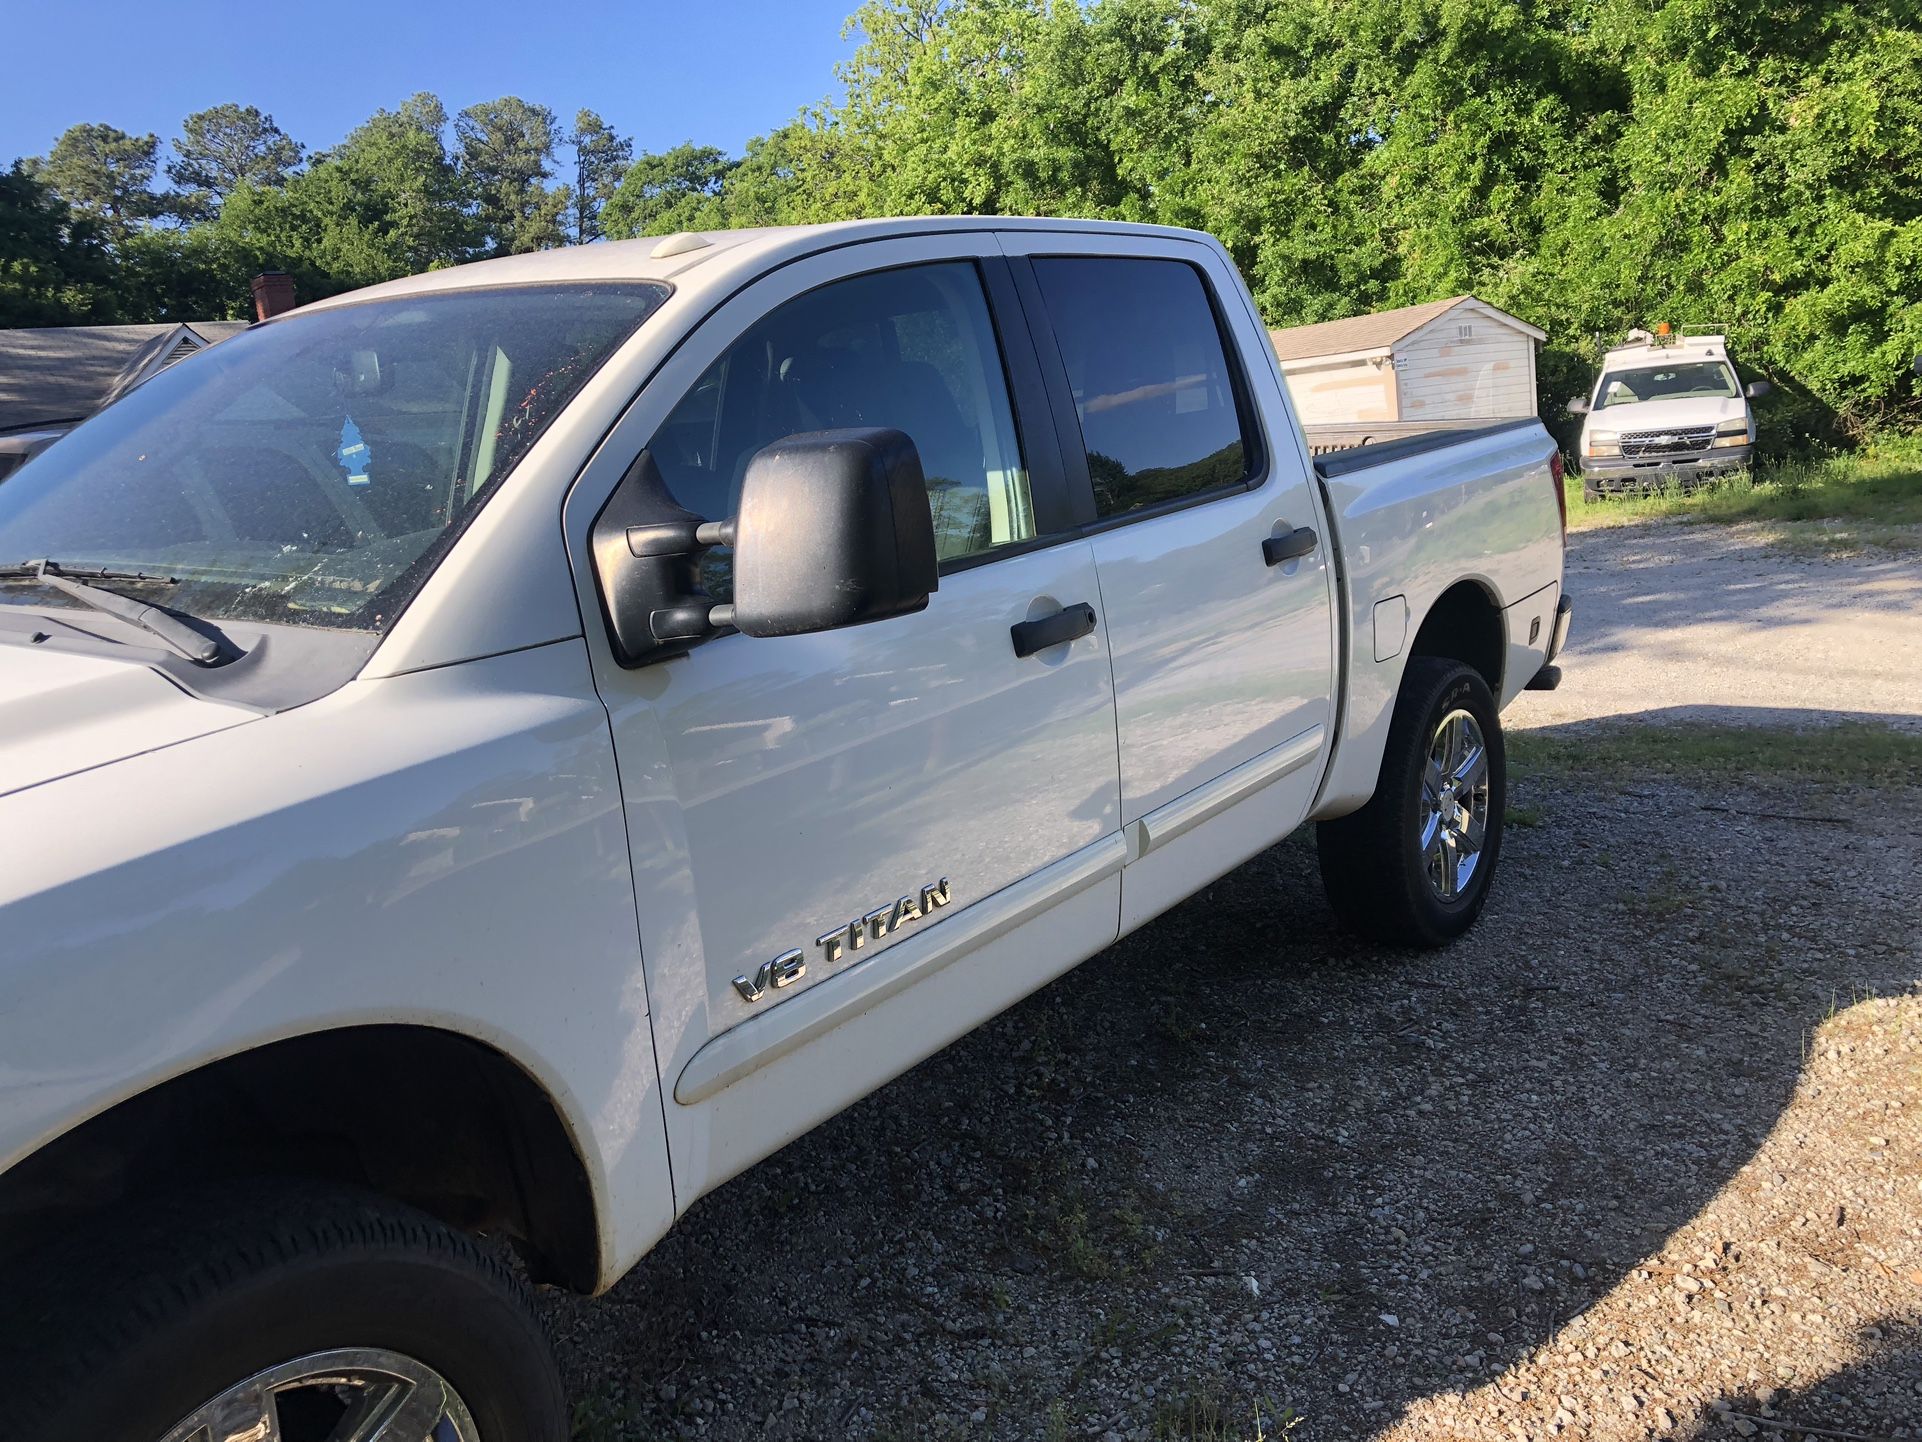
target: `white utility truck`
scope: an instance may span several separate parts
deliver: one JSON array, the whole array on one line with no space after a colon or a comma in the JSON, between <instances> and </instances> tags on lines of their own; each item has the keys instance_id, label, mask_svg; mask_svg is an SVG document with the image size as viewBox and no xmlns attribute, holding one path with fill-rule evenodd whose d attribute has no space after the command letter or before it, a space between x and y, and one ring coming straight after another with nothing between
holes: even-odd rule
<instances>
[{"instance_id":1,"label":"white utility truck","mask_svg":"<svg viewBox=\"0 0 1922 1442\"><path fill-rule=\"evenodd\" d=\"M1720 334L1680 335L1663 323L1655 331L1631 330L1626 345L1608 350L1591 396L1568 401L1569 413L1584 416L1579 445L1585 501L1608 495L1684 487L1749 466L1757 432L1749 401L1767 394L1772 386L1764 379L1741 384L1729 359L1726 338Z\"/></svg>"},{"instance_id":2,"label":"white utility truck","mask_svg":"<svg viewBox=\"0 0 1922 1442\"><path fill-rule=\"evenodd\" d=\"M0 1435L39 1442L559 1441L564 1397L523 1280L593 1291L615 1282L699 1196L1311 820L1334 909L1391 942L1436 946L1466 931L1487 898L1504 826L1502 708L1527 685L1550 685L1568 621L1559 457L1533 419L1309 458L1260 319L1224 248L1204 234L1139 226L950 218L678 236L502 259L383 285L274 318L155 378L55 444L0 486L0 1268L7 1290Z\"/></svg>"}]
</instances>

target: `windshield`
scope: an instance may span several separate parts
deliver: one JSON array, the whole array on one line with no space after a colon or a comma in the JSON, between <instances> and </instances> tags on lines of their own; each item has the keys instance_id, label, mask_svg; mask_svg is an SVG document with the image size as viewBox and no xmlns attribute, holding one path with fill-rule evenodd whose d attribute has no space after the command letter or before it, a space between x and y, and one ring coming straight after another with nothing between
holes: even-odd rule
<instances>
[{"instance_id":1,"label":"windshield","mask_svg":"<svg viewBox=\"0 0 1922 1442\"><path fill-rule=\"evenodd\" d=\"M1599 389L1596 408L1656 400L1692 397L1732 398L1739 394L1734 375L1726 364L1718 362L1690 362L1660 366L1607 372Z\"/></svg>"},{"instance_id":2,"label":"windshield","mask_svg":"<svg viewBox=\"0 0 1922 1442\"><path fill-rule=\"evenodd\" d=\"M596 368L666 297L660 286L596 284L506 287L422 294L295 314L234 336L171 367L65 437L0 486L0 565L51 557L72 572L103 567L179 577L164 599L170 608L202 617L380 630L389 625L445 546ZM0 593L0 603L45 604L46 597Z\"/></svg>"}]
</instances>

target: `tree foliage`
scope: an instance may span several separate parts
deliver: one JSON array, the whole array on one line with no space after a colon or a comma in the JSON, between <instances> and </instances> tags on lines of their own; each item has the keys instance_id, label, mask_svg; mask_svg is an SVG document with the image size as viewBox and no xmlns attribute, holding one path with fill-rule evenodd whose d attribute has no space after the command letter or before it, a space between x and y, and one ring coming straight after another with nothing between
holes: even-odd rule
<instances>
[{"instance_id":1,"label":"tree foliage","mask_svg":"<svg viewBox=\"0 0 1922 1442\"><path fill-rule=\"evenodd\" d=\"M496 256L538 250L563 243L562 220L570 205L567 187L547 188L559 135L553 110L512 96L464 108L455 119L460 174L474 200L485 253Z\"/></svg>"},{"instance_id":2,"label":"tree foliage","mask_svg":"<svg viewBox=\"0 0 1922 1442\"><path fill-rule=\"evenodd\" d=\"M1311 322L1470 291L1547 329L1543 402L1548 411L1588 381L1602 346L1653 320L1726 327L1743 362L1781 387L1762 418L1780 437L1843 437L1922 420L1908 358L1922 349L1922 11L1914 0L1495 0L865 0L848 23L857 48L838 73L838 93L730 154L696 141L642 155L585 109L564 137L548 108L512 97L467 108L453 123L431 95L382 113L303 169L268 160L248 110L218 108L241 140L225 191L190 170L168 172L187 190L223 197L217 217L179 233L140 227L165 201L151 192L155 143L101 126L75 126L44 160L1 182L0 314L97 315L170 308L219 289L243 304L248 267L281 265L309 296L473 257L613 237L890 214L975 213L1096 216L1202 227L1225 240L1271 325ZM192 120L175 153L216 127Z\"/></svg>"},{"instance_id":3,"label":"tree foliage","mask_svg":"<svg viewBox=\"0 0 1922 1442\"><path fill-rule=\"evenodd\" d=\"M159 141L154 134L138 137L104 124L74 124L60 136L45 159L30 163L38 180L74 209L120 227L163 213L167 200L151 191L156 170Z\"/></svg>"},{"instance_id":4,"label":"tree foliage","mask_svg":"<svg viewBox=\"0 0 1922 1442\"><path fill-rule=\"evenodd\" d=\"M739 165L720 149L688 142L662 153L644 153L630 165L608 205L604 219L607 235L618 238L727 227L730 223L719 201L730 175Z\"/></svg>"},{"instance_id":5,"label":"tree foliage","mask_svg":"<svg viewBox=\"0 0 1922 1442\"><path fill-rule=\"evenodd\" d=\"M35 176L25 165L17 161L8 172L0 173L0 326L58 325L95 317L100 303L100 293L110 279L110 261L98 223L74 210Z\"/></svg>"},{"instance_id":6,"label":"tree foliage","mask_svg":"<svg viewBox=\"0 0 1922 1442\"><path fill-rule=\"evenodd\" d=\"M617 134L595 111L583 108L576 113L572 141L575 153L573 239L578 243L587 243L604 237L602 214L633 160L633 141Z\"/></svg>"},{"instance_id":7,"label":"tree foliage","mask_svg":"<svg viewBox=\"0 0 1922 1442\"><path fill-rule=\"evenodd\" d=\"M188 115L182 123L182 134L172 142L173 156L166 165L167 176L181 190L173 208L185 219L209 219L215 214L226 197L243 185L278 189L301 162L304 149L279 129L271 117L254 107L225 104Z\"/></svg>"}]
</instances>

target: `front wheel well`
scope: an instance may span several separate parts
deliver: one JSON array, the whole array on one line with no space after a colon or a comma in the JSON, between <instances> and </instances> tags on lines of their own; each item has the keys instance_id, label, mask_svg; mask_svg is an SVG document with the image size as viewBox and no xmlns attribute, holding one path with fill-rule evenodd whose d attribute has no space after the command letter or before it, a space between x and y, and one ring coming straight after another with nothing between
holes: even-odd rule
<instances>
[{"instance_id":1,"label":"front wheel well","mask_svg":"<svg viewBox=\"0 0 1922 1442\"><path fill-rule=\"evenodd\" d=\"M1463 580L1450 587L1436 601L1422 621L1410 650L1411 657L1441 657L1462 662L1479 673L1499 703L1507 645L1500 606L1479 583Z\"/></svg>"},{"instance_id":2,"label":"front wheel well","mask_svg":"<svg viewBox=\"0 0 1922 1442\"><path fill-rule=\"evenodd\" d=\"M265 1177L353 1183L406 1202L464 1230L502 1233L514 1243L535 1278L590 1292L598 1282L600 1257L592 1188L565 1124L545 1090L504 1054L469 1038L429 1026L373 1025L312 1033L229 1057L158 1085L105 1111L41 1148L0 1177L0 1251L15 1253L122 1203L174 1188Z\"/></svg>"}]
</instances>

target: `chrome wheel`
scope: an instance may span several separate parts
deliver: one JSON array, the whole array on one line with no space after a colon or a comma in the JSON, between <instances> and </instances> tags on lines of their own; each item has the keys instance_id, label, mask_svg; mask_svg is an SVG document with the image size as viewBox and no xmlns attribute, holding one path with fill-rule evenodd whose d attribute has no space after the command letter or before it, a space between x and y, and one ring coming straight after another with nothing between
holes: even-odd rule
<instances>
[{"instance_id":1,"label":"chrome wheel","mask_svg":"<svg viewBox=\"0 0 1922 1442\"><path fill-rule=\"evenodd\" d=\"M258 1373L214 1397L164 1435L160 1442L478 1442L479 1436L468 1410L454 1389L433 1369L401 1354L380 1349L341 1349L310 1354Z\"/></svg>"},{"instance_id":2,"label":"chrome wheel","mask_svg":"<svg viewBox=\"0 0 1922 1442\"><path fill-rule=\"evenodd\" d=\"M1457 708L1443 717L1432 736L1423 773L1417 837L1424 870L1434 894L1447 903L1463 895L1480 864L1489 812L1489 771L1486 745L1478 723L1468 711Z\"/></svg>"}]
</instances>

